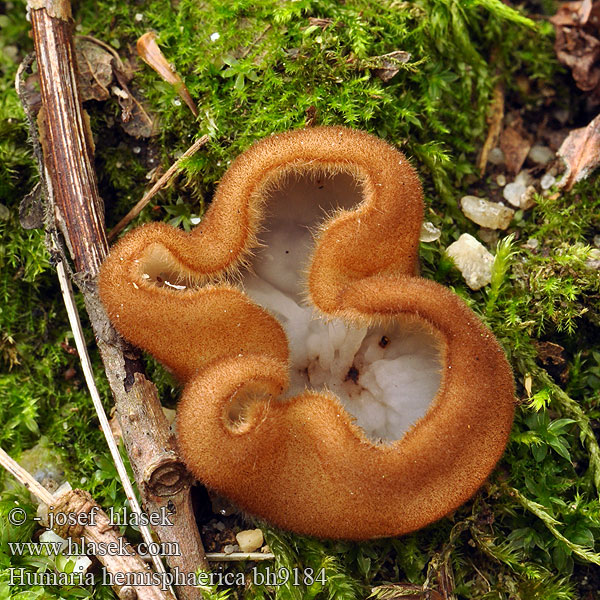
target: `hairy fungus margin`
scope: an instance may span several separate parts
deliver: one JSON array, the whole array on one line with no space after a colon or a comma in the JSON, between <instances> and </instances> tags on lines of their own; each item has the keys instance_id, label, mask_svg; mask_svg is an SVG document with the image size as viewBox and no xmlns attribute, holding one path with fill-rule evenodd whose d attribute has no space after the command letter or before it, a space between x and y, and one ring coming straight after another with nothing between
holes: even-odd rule
<instances>
[{"instance_id":1,"label":"hairy fungus margin","mask_svg":"<svg viewBox=\"0 0 600 600\"><path fill-rule=\"evenodd\" d=\"M100 294L114 325L126 339L149 351L176 373L185 386L178 411L178 432L181 449L191 471L204 483L222 492L248 511L294 531L325 537L361 539L403 534L428 525L462 504L482 485L502 453L512 425L514 386L511 370L494 336L456 295L436 283L415 276L419 233L423 214L422 193L416 173L401 153L370 134L337 127L324 127L290 132L262 140L237 158L222 179L205 219L189 234L160 223L143 226L124 237L111 252L100 274ZM333 393L308 389L287 399L280 399L289 384L290 354L285 330L274 316L254 303L236 283L258 249L268 200L292 174L333 175L343 173L355 179L362 200L351 209L342 207L322 222L306 269L307 299L318 316L370 327L413 321L432 333L440 344L441 384L426 412L401 438L384 445L369 439Z\"/></svg>"}]
</instances>

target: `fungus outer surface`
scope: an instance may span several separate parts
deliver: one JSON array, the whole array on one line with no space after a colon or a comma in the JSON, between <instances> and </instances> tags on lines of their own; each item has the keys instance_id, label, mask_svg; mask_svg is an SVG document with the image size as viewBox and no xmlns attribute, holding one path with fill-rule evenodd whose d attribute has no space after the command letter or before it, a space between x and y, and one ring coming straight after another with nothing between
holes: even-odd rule
<instances>
[{"instance_id":1,"label":"fungus outer surface","mask_svg":"<svg viewBox=\"0 0 600 600\"><path fill-rule=\"evenodd\" d=\"M296 532L324 537L362 539L403 534L427 525L460 506L482 485L504 450L513 419L514 384L509 364L493 335L454 292L414 275L423 213L422 192L415 172L401 153L369 134L337 127L321 127L280 134L258 142L237 158L223 177L204 220L189 234L159 223L139 227L124 237L112 250L102 268L99 280L101 298L117 330L128 340L152 353L181 379L184 389L177 413L179 444L188 467L201 481L223 493L247 511ZM416 350L427 385L416 385L416 402L395 407L403 416L390 431L390 409L383 428L368 396L351 392L388 382L384 397L409 383L398 378L399 370L378 363ZM319 382L330 372L337 376L319 391ZM266 295L266 310L254 302Z\"/></svg>"}]
</instances>

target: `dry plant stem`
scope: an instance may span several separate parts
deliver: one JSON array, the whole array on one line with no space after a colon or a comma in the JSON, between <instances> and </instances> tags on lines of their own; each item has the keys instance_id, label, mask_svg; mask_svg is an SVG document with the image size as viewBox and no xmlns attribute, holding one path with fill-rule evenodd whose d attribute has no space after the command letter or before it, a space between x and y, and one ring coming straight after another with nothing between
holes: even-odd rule
<instances>
[{"instance_id":1,"label":"dry plant stem","mask_svg":"<svg viewBox=\"0 0 600 600\"><path fill-rule=\"evenodd\" d=\"M95 525L54 528L55 532L65 539L71 537L77 544L83 538L96 544L119 544L120 534L109 523L109 519L88 493L82 490L72 490L56 498L35 480L32 475L12 459L4 450L0 448L0 464L54 513L90 514L94 506L94 514ZM149 572L144 562L126 540L123 545L132 553L123 557L109 554L96 556L111 575L123 573L140 573L145 574ZM113 588L121 600L175 600L171 593L161 591L158 586L116 585Z\"/></svg>"},{"instance_id":2,"label":"dry plant stem","mask_svg":"<svg viewBox=\"0 0 600 600\"><path fill-rule=\"evenodd\" d=\"M478 168L482 177L485 172L488 160L489 152L497 145L502 128L502 124L504 116L504 90L502 84L498 82L493 91L493 96L492 103L490 107L489 130L478 161Z\"/></svg>"},{"instance_id":3,"label":"dry plant stem","mask_svg":"<svg viewBox=\"0 0 600 600\"><path fill-rule=\"evenodd\" d=\"M53 497L51 493L38 482L34 479L32 475L15 461L0 447L0 465L6 469L11 475L21 483L42 502L47 505L51 505L53 501Z\"/></svg>"},{"instance_id":4,"label":"dry plant stem","mask_svg":"<svg viewBox=\"0 0 600 600\"><path fill-rule=\"evenodd\" d=\"M143 209L158 192L167 184L178 169L182 161L194 154L209 141L209 135L204 135L195 142L186 151L159 179L135 206L119 222L109 233L108 240L110 242L114 241L118 234L134 219L138 216Z\"/></svg>"},{"instance_id":5,"label":"dry plant stem","mask_svg":"<svg viewBox=\"0 0 600 600\"><path fill-rule=\"evenodd\" d=\"M45 116L40 134L50 199L55 207L55 216L72 256L77 274L114 397L125 443L145 509L149 513L159 513L163 507L174 513L170 518L173 527L156 528L161 541L177 541L182 555L168 557L168 563L186 573L208 566L192 511L189 493L191 480L176 450L175 439L162 412L155 388L141 373L138 351L123 345L108 320L97 298L95 279L107 249L99 196L94 173L85 122L77 89L69 3L48 1L48 10L42 0L30 0L31 19L41 85L42 104ZM184 600L201 598L199 590L191 587L180 587L179 596Z\"/></svg>"},{"instance_id":6,"label":"dry plant stem","mask_svg":"<svg viewBox=\"0 0 600 600\"><path fill-rule=\"evenodd\" d=\"M57 265L57 271L60 285L67 311L70 324L72 330L87 386L90 392L95 409L100 422L100 426L108 445L120 479L133 512L139 515L142 511L132 486L103 406L95 382L92 367L84 337L78 312L76 307L72 288L65 269L64 263L60 261ZM140 530L144 540L149 546L153 541L151 531L147 525L140 524ZM167 572L159 555L152 555L152 561L157 572L162 573Z\"/></svg>"},{"instance_id":7,"label":"dry plant stem","mask_svg":"<svg viewBox=\"0 0 600 600\"><path fill-rule=\"evenodd\" d=\"M271 553L253 552L245 553L241 552L231 553L232 554L220 553L207 553L206 555L208 562L227 562L250 561L258 562L259 561L274 560L275 555Z\"/></svg>"},{"instance_id":8,"label":"dry plant stem","mask_svg":"<svg viewBox=\"0 0 600 600\"><path fill-rule=\"evenodd\" d=\"M126 577L121 580L117 579L112 587L121 600L176 600L172 592L160 590L162 585L145 585L144 578L148 578L148 583L154 583L150 569L129 543L125 539L122 543L126 549L127 554L99 554L97 557L112 577ZM71 538L75 543L79 543L84 537L86 543L91 543L108 548L110 544L119 544L119 540L122 536L110 524L109 517L97 505L89 493L82 490L77 489L68 492L58 497L50 511L55 514L94 514L94 524L58 527L54 527L55 533L64 538Z\"/></svg>"}]
</instances>

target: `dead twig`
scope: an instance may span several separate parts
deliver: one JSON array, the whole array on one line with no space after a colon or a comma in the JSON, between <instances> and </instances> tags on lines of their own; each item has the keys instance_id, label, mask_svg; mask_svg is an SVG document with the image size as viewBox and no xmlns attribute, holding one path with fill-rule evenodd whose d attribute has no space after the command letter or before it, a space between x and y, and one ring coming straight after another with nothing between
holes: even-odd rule
<instances>
[{"instance_id":1,"label":"dead twig","mask_svg":"<svg viewBox=\"0 0 600 600\"><path fill-rule=\"evenodd\" d=\"M497 146L502 128L502 124L504 117L504 90L502 84L498 82L493 91L492 103L490 107L489 126L488 134L485 141L480 154L477 166L482 176L485 172L489 154L492 149Z\"/></svg>"},{"instance_id":2,"label":"dead twig","mask_svg":"<svg viewBox=\"0 0 600 600\"><path fill-rule=\"evenodd\" d=\"M179 168L182 161L194 154L210 140L209 135L204 135L191 145L180 158L175 161L171 166L142 198L117 224L108 234L108 241L113 242L118 234L134 219L135 219L150 201L170 180L175 173Z\"/></svg>"},{"instance_id":3,"label":"dead twig","mask_svg":"<svg viewBox=\"0 0 600 600\"><path fill-rule=\"evenodd\" d=\"M164 415L154 385L144 377L139 352L125 344L115 332L98 298L95 279L108 248L103 221L103 205L98 192L93 164L93 153L89 128L82 109L77 84L76 65L69 0L28 0L39 73L42 103L41 116L38 120L43 158L41 174L47 193L48 230L54 237L53 248L59 248L59 259L68 265L61 249L63 238L73 260L74 278L81 289L115 401L116 410L145 513L170 514L169 521L153 528L161 542L176 544L180 554L167 556L168 564L186 575L208 567L191 506L190 491L192 479L178 453L175 438ZM177 587L181 600L200 600L201 591L191 584ZM57 227L62 237L55 232Z\"/></svg>"},{"instance_id":4,"label":"dead twig","mask_svg":"<svg viewBox=\"0 0 600 600\"><path fill-rule=\"evenodd\" d=\"M100 426L106 440L120 479L133 512L141 516L142 510L136 497L124 463L120 455L119 450L98 392L95 382L92 367L84 337L79 316L75 302L72 288L65 269L64 263L62 261L57 264L57 270L59 281L69 320L86 382L98 417L100 422ZM153 540L150 528L140 521L140 531L146 544L152 544ZM167 573L161 558L158 554L153 554L151 558L157 573Z\"/></svg>"},{"instance_id":5,"label":"dead twig","mask_svg":"<svg viewBox=\"0 0 600 600\"><path fill-rule=\"evenodd\" d=\"M176 600L170 592L161 590L161 585L156 585L152 580L153 574L131 545L110 523L109 518L87 491L77 489L68 491L56 497L37 482L32 475L12 459L4 450L0 447L0 464L44 504L48 507L48 512L55 516L49 521L54 524L52 528L55 533L64 539L70 539L77 544L84 540L88 548L123 548L127 551L123 553L99 552L96 556L104 567L108 576L104 579L113 583L112 587L121 600ZM67 519L68 524L59 527L56 523ZM61 515L62 519L57 519L56 515ZM153 582L146 585L146 581Z\"/></svg>"}]
</instances>

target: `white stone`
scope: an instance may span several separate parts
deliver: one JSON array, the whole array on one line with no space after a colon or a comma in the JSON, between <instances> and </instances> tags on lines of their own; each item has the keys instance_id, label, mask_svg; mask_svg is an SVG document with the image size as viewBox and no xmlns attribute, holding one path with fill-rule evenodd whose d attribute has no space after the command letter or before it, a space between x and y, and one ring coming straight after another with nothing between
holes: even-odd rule
<instances>
[{"instance_id":1,"label":"white stone","mask_svg":"<svg viewBox=\"0 0 600 600\"><path fill-rule=\"evenodd\" d=\"M550 188L555 184L556 180L556 179L552 174L548 173L546 173L541 179L540 185L543 190L546 190Z\"/></svg>"},{"instance_id":2,"label":"white stone","mask_svg":"<svg viewBox=\"0 0 600 600\"><path fill-rule=\"evenodd\" d=\"M262 546L264 541L263 532L259 529L255 529L251 530L247 530L241 531L235 536L241 552L254 552Z\"/></svg>"},{"instance_id":3,"label":"white stone","mask_svg":"<svg viewBox=\"0 0 600 600\"><path fill-rule=\"evenodd\" d=\"M439 239L441 235L441 231L430 222L423 222L421 229L420 238L419 238L421 242L430 242L435 241Z\"/></svg>"},{"instance_id":4,"label":"white stone","mask_svg":"<svg viewBox=\"0 0 600 600\"><path fill-rule=\"evenodd\" d=\"M596 248L592 248L589 253L588 258L586 261L586 266L593 269L600 270L600 249Z\"/></svg>"},{"instance_id":5,"label":"white stone","mask_svg":"<svg viewBox=\"0 0 600 600\"><path fill-rule=\"evenodd\" d=\"M515 211L501 204L492 202L488 200L469 195L465 196L461 199L461 207L463 212L469 219L483 227L490 229L507 229L514 215Z\"/></svg>"},{"instance_id":6,"label":"white stone","mask_svg":"<svg viewBox=\"0 0 600 600\"><path fill-rule=\"evenodd\" d=\"M530 185L526 189L525 194L521 197L520 202L520 208L524 210L531 208L536 205L535 197L537 192L534 186Z\"/></svg>"},{"instance_id":7,"label":"white stone","mask_svg":"<svg viewBox=\"0 0 600 600\"><path fill-rule=\"evenodd\" d=\"M535 238L529 238L526 243L525 246L530 249L534 250L538 248L539 246L539 240Z\"/></svg>"},{"instance_id":8,"label":"white stone","mask_svg":"<svg viewBox=\"0 0 600 600\"><path fill-rule=\"evenodd\" d=\"M532 185L534 180L527 170L522 170L516 177L514 181L505 186L503 190L503 197L512 205L521 209L527 209L532 207L535 203L534 197L536 190Z\"/></svg>"},{"instance_id":9,"label":"white stone","mask_svg":"<svg viewBox=\"0 0 600 600\"><path fill-rule=\"evenodd\" d=\"M530 150L528 156L532 161L538 164L545 165L551 161L555 158L555 153L549 148L545 146L538 145L534 145Z\"/></svg>"},{"instance_id":10,"label":"white stone","mask_svg":"<svg viewBox=\"0 0 600 600\"><path fill-rule=\"evenodd\" d=\"M505 200L515 207L520 208L521 197L525 194L527 187L522 183L517 183L516 181L506 185L503 189L503 196Z\"/></svg>"},{"instance_id":11,"label":"white stone","mask_svg":"<svg viewBox=\"0 0 600 600\"><path fill-rule=\"evenodd\" d=\"M493 164L498 166L504 164L505 160L504 153L499 147L495 147L489 152L488 157L488 161Z\"/></svg>"},{"instance_id":12,"label":"white stone","mask_svg":"<svg viewBox=\"0 0 600 600\"><path fill-rule=\"evenodd\" d=\"M526 187L534 182L533 178L527 170L523 170L519 172L514 181L517 183L520 183L526 186Z\"/></svg>"},{"instance_id":13,"label":"white stone","mask_svg":"<svg viewBox=\"0 0 600 600\"><path fill-rule=\"evenodd\" d=\"M465 279L468 286L474 290L478 290L491 282L492 267L494 260L493 255L477 240L469 234L461 234L459 239L448 247L446 250L447 255L452 258L455 264Z\"/></svg>"}]
</instances>

